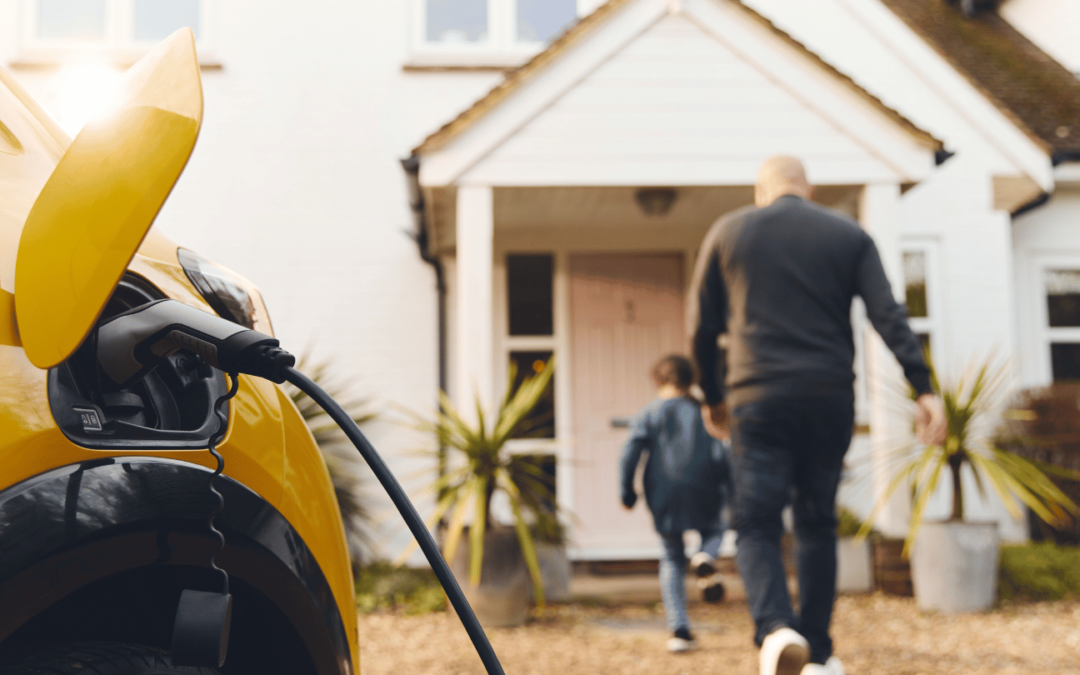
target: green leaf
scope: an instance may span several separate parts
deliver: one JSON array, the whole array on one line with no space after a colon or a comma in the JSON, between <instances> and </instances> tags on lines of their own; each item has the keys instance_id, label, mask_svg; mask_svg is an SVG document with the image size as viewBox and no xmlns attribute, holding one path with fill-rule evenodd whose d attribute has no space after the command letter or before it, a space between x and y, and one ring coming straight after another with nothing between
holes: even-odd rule
<instances>
[{"instance_id":1,"label":"green leaf","mask_svg":"<svg viewBox=\"0 0 1080 675\"><path fill-rule=\"evenodd\" d=\"M474 521L470 530L470 583L474 586L478 586L481 580L483 552L484 548L484 538L487 516L487 487L490 476L477 476L474 482L474 496L475 512Z\"/></svg>"}]
</instances>

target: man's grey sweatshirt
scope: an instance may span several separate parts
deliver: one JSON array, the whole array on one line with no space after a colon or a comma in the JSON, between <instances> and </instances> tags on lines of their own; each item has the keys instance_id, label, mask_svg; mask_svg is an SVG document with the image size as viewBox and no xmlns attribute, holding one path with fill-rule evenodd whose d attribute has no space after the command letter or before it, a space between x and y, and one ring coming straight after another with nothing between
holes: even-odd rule
<instances>
[{"instance_id":1,"label":"man's grey sweatshirt","mask_svg":"<svg viewBox=\"0 0 1080 675\"><path fill-rule=\"evenodd\" d=\"M832 393L852 394L854 346L850 316L853 297L862 297L870 321L902 366L906 377L918 394L932 393L929 372L921 353L921 344L908 325L906 311L894 298L873 239L849 217L789 194L762 208L747 208L728 214L714 225L705 239L695 275L699 313L693 341L694 355L699 367L702 389L708 403L715 404L727 399L731 407L764 397ZM727 332L728 338L726 370L720 361L716 339Z\"/></svg>"}]
</instances>

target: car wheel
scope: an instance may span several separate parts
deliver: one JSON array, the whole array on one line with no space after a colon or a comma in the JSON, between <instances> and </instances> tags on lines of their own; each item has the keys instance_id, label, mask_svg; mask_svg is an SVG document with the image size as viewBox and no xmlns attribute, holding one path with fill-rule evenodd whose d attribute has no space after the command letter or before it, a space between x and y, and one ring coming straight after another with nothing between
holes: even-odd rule
<instances>
[{"instance_id":1,"label":"car wheel","mask_svg":"<svg viewBox=\"0 0 1080 675\"><path fill-rule=\"evenodd\" d=\"M0 666L0 675L222 675L217 668L174 665L168 653L158 649L139 645L105 642L80 642L46 646Z\"/></svg>"}]
</instances>

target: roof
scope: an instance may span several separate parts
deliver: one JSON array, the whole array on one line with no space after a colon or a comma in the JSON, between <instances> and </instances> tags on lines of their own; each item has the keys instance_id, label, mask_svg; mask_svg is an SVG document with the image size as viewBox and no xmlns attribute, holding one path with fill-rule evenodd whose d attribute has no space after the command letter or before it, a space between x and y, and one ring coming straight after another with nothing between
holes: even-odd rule
<instances>
[{"instance_id":1,"label":"roof","mask_svg":"<svg viewBox=\"0 0 1080 675\"><path fill-rule=\"evenodd\" d=\"M1080 159L1080 79L1030 41L993 10L982 11L967 19L958 5L940 0L880 0L1030 136L1049 152L1056 161Z\"/></svg>"},{"instance_id":2,"label":"roof","mask_svg":"<svg viewBox=\"0 0 1080 675\"><path fill-rule=\"evenodd\" d=\"M634 0L609 0L593 12L579 21L528 62L509 72L501 82L472 106L429 136L413 150L413 154L421 154L441 148L519 88L537 73L590 33L621 8ZM790 35L780 29L765 17L737 0L724 0L738 7L754 20L763 25L781 39L795 48L839 80L844 85L875 107L903 128L939 152L943 149L943 143L916 125L839 71Z\"/></svg>"}]
</instances>

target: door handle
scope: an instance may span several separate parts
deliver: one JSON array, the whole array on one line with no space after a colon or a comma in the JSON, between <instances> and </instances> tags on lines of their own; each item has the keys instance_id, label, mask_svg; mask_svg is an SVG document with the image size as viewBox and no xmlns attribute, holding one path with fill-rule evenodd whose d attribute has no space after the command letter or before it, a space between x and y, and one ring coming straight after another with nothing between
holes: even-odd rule
<instances>
[{"instance_id":1,"label":"door handle","mask_svg":"<svg viewBox=\"0 0 1080 675\"><path fill-rule=\"evenodd\" d=\"M610 420L610 427L616 429L625 428L629 428L631 422L630 418L624 417L612 417Z\"/></svg>"}]
</instances>

